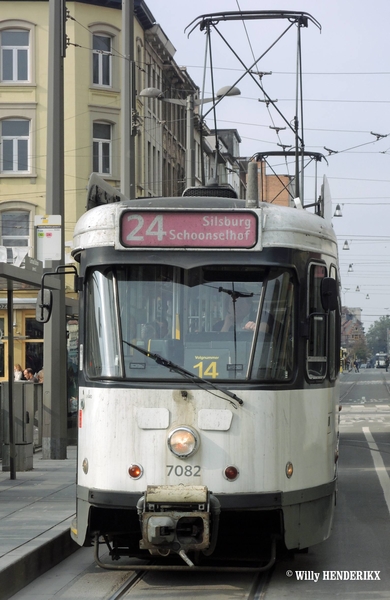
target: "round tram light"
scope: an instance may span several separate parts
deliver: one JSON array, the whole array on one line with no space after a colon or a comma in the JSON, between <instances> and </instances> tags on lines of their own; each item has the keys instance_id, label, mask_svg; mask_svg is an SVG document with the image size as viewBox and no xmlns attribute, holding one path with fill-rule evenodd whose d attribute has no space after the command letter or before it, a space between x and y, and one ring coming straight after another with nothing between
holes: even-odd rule
<instances>
[{"instance_id":1,"label":"round tram light","mask_svg":"<svg viewBox=\"0 0 390 600\"><path fill-rule=\"evenodd\" d=\"M136 464L132 464L128 469L128 473L131 478L134 479L138 479L142 477L143 473L143 469L141 465Z\"/></svg>"},{"instance_id":2,"label":"round tram light","mask_svg":"<svg viewBox=\"0 0 390 600\"><path fill-rule=\"evenodd\" d=\"M84 473L86 474L88 473L89 465L88 460L89 459L85 458L84 459L82 462L82 468Z\"/></svg>"},{"instance_id":3,"label":"round tram light","mask_svg":"<svg viewBox=\"0 0 390 600\"><path fill-rule=\"evenodd\" d=\"M170 451L179 458L186 458L194 454L199 447L200 439L198 433L193 428L186 426L181 426L174 429L169 433L167 441Z\"/></svg>"},{"instance_id":4,"label":"round tram light","mask_svg":"<svg viewBox=\"0 0 390 600\"><path fill-rule=\"evenodd\" d=\"M238 478L239 474L239 470L236 466L232 465L230 465L225 468L223 475L228 481L234 481Z\"/></svg>"},{"instance_id":5,"label":"round tram light","mask_svg":"<svg viewBox=\"0 0 390 600\"><path fill-rule=\"evenodd\" d=\"M285 471L286 473L287 478L291 478L293 474L293 464L291 462L287 462Z\"/></svg>"}]
</instances>

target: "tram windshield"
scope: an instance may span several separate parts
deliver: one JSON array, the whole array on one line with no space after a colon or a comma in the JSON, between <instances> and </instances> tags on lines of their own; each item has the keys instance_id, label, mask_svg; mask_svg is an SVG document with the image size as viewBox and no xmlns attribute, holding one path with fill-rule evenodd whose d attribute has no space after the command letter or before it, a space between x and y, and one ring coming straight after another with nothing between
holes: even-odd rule
<instances>
[{"instance_id":1,"label":"tram windshield","mask_svg":"<svg viewBox=\"0 0 390 600\"><path fill-rule=\"evenodd\" d=\"M181 375L145 355L145 351L170 361L199 377L212 380L285 381L291 378L294 367L294 277L293 272L280 267L204 266L188 270L171 266L149 264L102 267L90 270L87 277L85 341L84 355L86 372L90 378L104 379L153 380L181 379Z\"/></svg>"}]
</instances>

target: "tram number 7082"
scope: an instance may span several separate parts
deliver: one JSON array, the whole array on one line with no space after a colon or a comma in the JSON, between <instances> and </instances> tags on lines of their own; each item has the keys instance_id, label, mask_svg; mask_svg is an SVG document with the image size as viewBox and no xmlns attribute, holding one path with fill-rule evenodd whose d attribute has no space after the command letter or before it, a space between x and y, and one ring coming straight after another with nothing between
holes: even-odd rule
<instances>
[{"instance_id":1,"label":"tram number 7082","mask_svg":"<svg viewBox=\"0 0 390 600\"><path fill-rule=\"evenodd\" d=\"M183 465L166 465L167 469L167 477L175 475L177 477L200 477L201 466L197 465L194 466L190 465L181 466Z\"/></svg>"}]
</instances>

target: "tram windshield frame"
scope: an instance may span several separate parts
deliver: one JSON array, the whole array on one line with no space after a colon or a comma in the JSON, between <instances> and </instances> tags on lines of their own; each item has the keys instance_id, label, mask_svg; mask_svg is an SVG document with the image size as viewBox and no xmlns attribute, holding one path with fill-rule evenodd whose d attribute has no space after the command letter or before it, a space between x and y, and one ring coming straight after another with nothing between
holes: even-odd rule
<instances>
[{"instance_id":1,"label":"tram windshield frame","mask_svg":"<svg viewBox=\"0 0 390 600\"><path fill-rule=\"evenodd\" d=\"M180 373L167 368L145 355L145 351L170 361L199 377L217 382L287 382L292 378L295 368L296 288L294 270L279 266L246 266L228 265L202 266L189 269L169 265L129 264L91 267L86 274L86 299L84 353L84 369L89 379L106 380L155 381L182 380Z\"/></svg>"}]
</instances>

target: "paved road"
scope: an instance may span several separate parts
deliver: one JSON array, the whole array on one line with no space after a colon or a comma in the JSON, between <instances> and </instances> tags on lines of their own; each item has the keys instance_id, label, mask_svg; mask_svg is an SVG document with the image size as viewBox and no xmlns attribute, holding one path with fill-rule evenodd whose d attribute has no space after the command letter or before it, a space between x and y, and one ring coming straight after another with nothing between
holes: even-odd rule
<instances>
[{"instance_id":1,"label":"paved road","mask_svg":"<svg viewBox=\"0 0 390 600\"><path fill-rule=\"evenodd\" d=\"M264 600L357 600L390 600L390 393L390 373L377 370L368 370L360 373L346 373L341 375L341 391L339 488L333 532L329 540L310 549L308 553L280 558L271 576L267 589L260 597ZM56 598L61 599L107 598L107 589L114 587L113 573L103 572L93 565L92 549L83 549L15 596L14 600L26 600ZM195 587L200 594L204 585L204 598L216 600L222 598L241 598L246 582L238 576L213 580L213 584L205 577L183 583L183 578L169 576L169 594L165 595L161 591L167 587L167 575L160 580L161 589L157 580L148 589L150 600L158 600L163 597L193 600ZM131 596L136 600L137 596L134 592Z\"/></svg>"},{"instance_id":2,"label":"paved road","mask_svg":"<svg viewBox=\"0 0 390 600\"><path fill-rule=\"evenodd\" d=\"M383 369L363 369L358 373L352 372L340 374L340 395L342 403L357 403L361 402L380 403L390 403L390 370L388 373Z\"/></svg>"},{"instance_id":3,"label":"paved road","mask_svg":"<svg viewBox=\"0 0 390 600\"><path fill-rule=\"evenodd\" d=\"M338 499L332 535L326 542L310 549L308 554L301 554L279 561L273 574L265 600L281 600L289 598L295 600L333 600L337 598L344 600L390 600L390 420L390 374L382 370L370 369L355 373L345 373L341 375L340 390L342 409L340 416L340 447ZM352 580L353 576L367 578L362 580Z\"/></svg>"},{"instance_id":4,"label":"paved road","mask_svg":"<svg viewBox=\"0 0 390 600\"><path fill-rule=\"evenodd\" d=\"M353 372L347 373L343 373L340 378L340 398L342 407L340 423L340 430L343 431L351 425L357 431L361 431L362 422L365 421L370 424L370 428L376 431L388 431L390 424L390 372L387 372L383 369L365 369L357 373Z\"/></svg>"}]
</instances>

